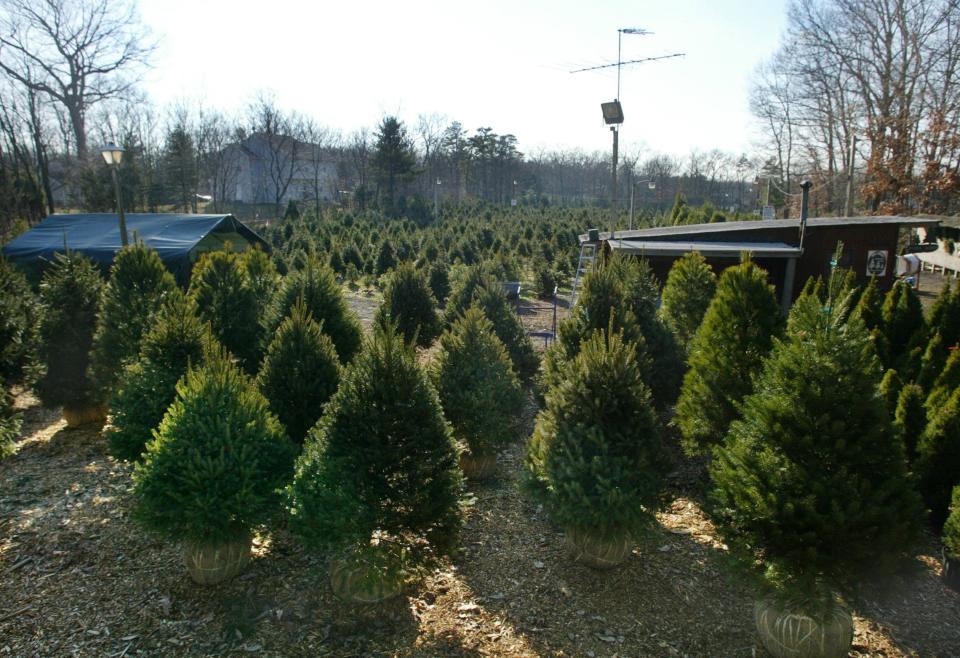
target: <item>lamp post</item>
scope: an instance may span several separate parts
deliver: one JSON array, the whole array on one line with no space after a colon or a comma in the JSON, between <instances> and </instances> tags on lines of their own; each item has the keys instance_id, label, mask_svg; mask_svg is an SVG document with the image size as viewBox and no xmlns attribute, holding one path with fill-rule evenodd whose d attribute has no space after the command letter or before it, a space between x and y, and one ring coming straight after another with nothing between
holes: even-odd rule
<instances>
[{"instance_id":1,"label":"lamp post","mask_svg":"<svg viewBox=\"0 0 960 658\"><path fill-rule=\"evenodd\" d=\"M517 194L517 189L518 181L513 179L513 193L511 202L511 206L515 207L518 205Z\"/></svg>"},{"instance_id":2,"label":"lamp post","mask_svg":"<svg viewBox=\"0 0 960 658\"><path fill-rule=\"evenodd\" d=\"M436 180L434 188L434 217L436 220L439 216L439 192L441 184L441 179L438 177Z\"/></svg>"},{"instance_id":3,"label":"lamp post","mask_svg":"<svg viewBox=\"0 0 960 658\"><path fill-rule=\"evenodd\" d=\"M630 209L629 216L629 230L632 230L634 211L634 199L635 185L638 183L642 184L646 183L650 190L656 190L656 183L655 179L646 179L648 180L636 181L632 181L631 184Z\"/></svg>"},{"instance_id":4,"label":"lamp post","mask_svg":"<svg viewBox=\"0 0 960 658\"><path fill-rule=\"evenodd\" d=\"M117 211L118 215L121 243L124 248L128 245L128 239L122 200L121 192L117 170L122 160L124 150L115 144L111 142L101 149L101 154L111 171L115 189Z\"/></svg>"}]
</instances>

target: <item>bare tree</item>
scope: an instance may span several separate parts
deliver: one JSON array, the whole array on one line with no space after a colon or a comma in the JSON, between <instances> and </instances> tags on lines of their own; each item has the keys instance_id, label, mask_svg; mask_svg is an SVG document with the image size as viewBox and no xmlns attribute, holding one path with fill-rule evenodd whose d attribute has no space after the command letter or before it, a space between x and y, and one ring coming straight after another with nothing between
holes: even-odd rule
<instances>
[{"instance_id":1,"label":"bare tree","mask_svg":"<svg viewBox=\"0 0 960 658\"><path fill-rule=\"evenodd\" d=\"M250 108L251 130L252 134L248 144L264 164L265 175L258 183L260 194L273 202L277 217L282 213L284 200L291 189L291 185L298 174L301 160L304 156L303 130L304 120L299 115L282 111L277 106L272 96L268 94L260 94Z\"/></svg>"}]
</instances>

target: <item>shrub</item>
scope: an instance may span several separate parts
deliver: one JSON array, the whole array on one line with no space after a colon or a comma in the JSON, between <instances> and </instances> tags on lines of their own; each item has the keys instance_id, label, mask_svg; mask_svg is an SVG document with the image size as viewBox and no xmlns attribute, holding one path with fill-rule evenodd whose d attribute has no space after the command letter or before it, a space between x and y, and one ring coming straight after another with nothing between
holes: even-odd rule
<instances>
[{"instance_id":1,"label":"shrub","mask_svg":"<svg viewBox=\"0 0 960 658\"><path fill-rule=\"evenodd\" d=\"M524 402L521 388L503 344L497 337L490 322L479 308L474 307L468 310L440 339L441 348L436 357L432 374L445 416L452 426L455 438L464 441L470 452L477 456L495 454L516 436L518 418Z\"/></svg>"},{"instance_id":2,"label":"shrub","mask_svg":"<svg viewBox=\"0 0 960 658\"><path fill-rule=\"evenodd\" d=\"M209 324L213 334L223 346L239 359L240 363L248 373L256 372L260 358L260 348L259 301L238 256L232 253L218 251L204 254L193 270L190 285L190 296L195 301L200 318Z\"/></svg>"},{"instance_id":3,"label":"shrub","mask_svg":"<svg viewBox=\"0 0 960 658\"><path fill-rule=\"evenodd\" d=\"M441 306L445 304L450 293L449 268L445 261L437 261L432 263L429 269L429 286L434 297Z\"/></svg>"},{"instance_id":4,"label":"shrub","mask_svg":"<svg viewBox=\"0 0 960 658\"><path fill-rule=\"evenodd\" d=\"M924 402L925 397L922 388L915 384L907 384L901 390L895 407L894 424L902 436L906 455L909 463L913 463L916 457L917 446L919 438L923 435L927 422L927 417Z\"/></svg>"},{"instance_id":5,"label":"shrub","mask_svg":"<svg viewBox=\"0 0 960 658\"><path fill-rule=\"evenodd\" d=\"M37 330L40 314L40 306L25 276L4 258L0 255L0 386L7 386L16 383L28 383L33 379L39 338Z\"/></svg>"},{"instance_id":6,"label":"shrub","mask_svg":"<svg viewBox=\"0 0 960 658\"><path fill-rule=\"evenodd\" d=\"M439 333L440 322L436 309L436 302L421 272L417 271L411 262L407 261L399 265L389 276L383 296L383 300L375 316L375 322L381 323L393 319L407 342L416 339L419 346L428 347Z\"/></svg>"},{"instance_id":7,"label":"shrub","mask_svg":"<svg viewBox=\"0 0 960 658\"><path fill-rule=\"evenodd\" d=\"M943 542L947 555L954 560L960 560L960 483L953 488L949 515L943 529Z\"/></svg>"},{"instance_id":8,"label":"shrub","mask_svg":"<svg viewBox=\"0 0 960 658\"><path fill-rule=\"evenodd\" d=\"M924 344L926 326L920 300L913 288L904 281L897 281L885 297L882 309L882 329L885 341L886 352L884 365L897 368L905 378L910 379L915 374L914 367L909 358L913 349Z\"/></svg>"},{"instance_id":9,"label":"shrub","mask_svg":"<svg viewBox=\"0 0 960 658\"><path fill-rule=\"evenodd\" d=\"M374 535L407 547L448 552L454 545L460 522L458 499L461 484L455 447L435 390L416 363L413 347L403 341L393 326L377 326L354 361L344 371L340 386L328 404L325 415L309 435L290 490L292 511L291 525L308 544L355 548L368 546ZM411 559L426 558L426 554L411 554Z\"/></svg>"},{"instance_id":10,"label":"shrub","mask_svg":"<svg viewBox=\"0 0 960 658\"><path fill-rule=\"evenodd\" d=\"M932 417L940 407L945 404L953 393L960 385L960 350L955 350L950 352L945 365L934 381L926 401L927 415Z\"/></svg>"},{"instance_id":11,"label":"shrub","mask_svg":"<svg viewBox=\"0 0 960 658\"><path fill-rule=\"evenodd\" d=\"M928 409L928 424L918 443L915 469L920 478L920 487L924 500L931 514L931 521L937 528L941 527L946 518L952 488L957 482L957 476L960 471L960 389L955 389L944 404L933 410Z\"/></svg>"},{"instance_id":12,"label":"shrub","mask_svg":"<svg viewBox=\"0 0 960 658\"><path fill-rule=\"evenodd\" d=\"M258 379L259 388L290 437L296 442L302 444L309 430L322 415L323 407L335 391L339 380L339 363L335 347L329 337L322 333L322 327L314 321L305 305L299 302L280 326L266 353Z\"/></svg>"},{"instance_id":13,"label":"shrub","mask_svg":"<svg viewBox=\"0 0 960 658\"><path fill-rule=\"evenodd\" d=\"M116 392L110 402L110 425L104 430L110 452L117 459L131 461L139 460L152 436L176 396L176 385L190 367L202 365L205 351L213 348L214 341L207 326L199 320L194 302L178 292L170 297L158 314L155 325L144 336L139 360L124 369Z\"/></svg>"},{"instance_id":14,"label":"shrub","mask_svg":"<svg viewBox=\"0 0 960 658\"><path fill-rule=\"evenodd\" d=\"M106 401L113 393L123 367L137 359L142 337L153 323L155 315L167 297L177 290L174 278L166 269L156 253L140 243L131 245L120 250L115 257L109 280L104 291L99 310L98 321L91 358L90 373L98 388L100 400Z\"/></svg>"},{"instance_id":15,"label":"shrub","mask_svg":"<svg viewBox=\"0 0 960 658\"><path fill-rule=\"evenodd\" d=\"M93 262L75 253L57 254L52 266L45 271L40 286L40 295L45 309L40 326L41 345L40 360L46 366L45 373L36 383L35 389L42 403L48 407L64 406L73 410L88 407L99 403L96 389L89 377L90 353L97 324L97 313L104 285L99 272Z\"/></svg>"},{"instance_id":16,"label":"shrub","mask_svg":"<svg viewBox=\"0 0 960 658\"><path fill-rule=\"evenodd\" d=\"M701 254L695 252L690 252L674 262L668 275L663 291L663 300L660 312L666 323L675 334L681 347L686 350L700 325L716 289L716 277Z\"/></svg>"},{"instance_id":17,"label":"shrub","mask_svg":"<svg viewBox=\"0 0 960 658\"><path fill-rule=\"evenodd\" d=\"M15 448L15 442L19 434L21 423L21 419L20 415L13 412L13 403L12 396L6 387L0 386L0 460L12 454Z\"/></svg>"},{"instance_id":18,"label":"shrub","mask_svg":"<svg viewBox=\"0 0 960 658\"><path fill-rule=\"evenodd\" d=\"M766 282L766 272L748 260L737 267L728 268L720 277L715 295L691 344L687 371L676 408L676 422L683 436L684 449L689 454L703 453L722 440L730 424L738 415L738 405L752 389L751 377L760 369L761 361L770 351L773 339L782 333L783 321L772 287Z\"/></svg>"},{"instance_id":19,"label":"shrub","mask_svg":"<svg viewBox=\"0 0 960 658\"><path fill-rule=\"evenodd\" d=\"M943 370L947 360L949 353L943 344L943 340L939 331L932 335L928 342L920 363L919 371L916 377L916 383L922 387L925 391L929 391L933 385L936 379Z\"/></svg>"},{"instance_id":20,"label":"shrub","mask_svg":"<svg viewBox=\"0 0 960 658\"><path fill-rule=\"evenodd\" d=\"M288 274L283 280L266 316L265 325L265 336L272 340L278 328L296 303L301 298L315 321L322 325L324 332L332 339L341 363L349 362L360 347L362 332L359 322L348 306L332 271L311 258L302 269Z\"/></svg>"},{"instance_id":21,"label":"shrub","mask_svg":"<svg viewBox=\"0 0 960 658\"><path fill-rule=\"evenodd\" d=\"M896 411L901 391L904 385L896 370L892 369L888 369L885 373L879 385L878 391L883 399L888 410L892 417Z\"/></svg>"},{"instance_id":22,"label":"shrub","mask_svg":"<svg viewBox=\"0 0 960 658\"><path fill-rule=\"evenodd\" d=\"M134 476L135 516L148 530L197 543L219 543L239 538L256 526L266 522L279 507L279 490L291 474L294 450L265 400L245 375L221 352L212 356L203 367L192 369L177 386L177 396L148 447L143 463L137 466Z\"/></svg>"},{"instance_id":23,"label":"shrub","mask_svg":"<svg viewBox=\"0 0 960 658\"><path fill-rule=\"evenodd\" d=\"M743 418L732 423L727 440L715 447L710 471L721 529L735 554L749 567L762 563L773 592L792 599L813 612L830 610L835 589L842 590L870 570L891 568L907 551L918 527L919 501L908 476L902 447L877 390L881 371L868 332L860 320L845 321L843 312L828 302L827 308L813 295L796 302L790 316L791 332L775 344L759 375L754 390L743 402Z\"/></svg>"},{"instance_id":24,"label":"shrub","mask_svg":"<svg viewBox=\"0 0 960 658\"><path fill-rule=\"evenodd\" d=\"M548 393L546 408L539 416L528 451L527 464L534 481L539 484L553 519L563 527L607 539L634 536L652 521L660 486L659 466L661 446L649 390L643 380L633 347L620 334L597 331L582 344L566 378Z\"/></svg>"},{"instance_id":25,"label":"shrub","mask_svg":"<svg viewBox=\"0 0 960 658\"><path fill-rule=\"evenodd\" d=\"M280 278L275 265L268 254L258 247L245 250L239 257L239 261L257 301L258 308L262 314L269 304L273 297L279 284Z\"/></svg>"}]
</instances>

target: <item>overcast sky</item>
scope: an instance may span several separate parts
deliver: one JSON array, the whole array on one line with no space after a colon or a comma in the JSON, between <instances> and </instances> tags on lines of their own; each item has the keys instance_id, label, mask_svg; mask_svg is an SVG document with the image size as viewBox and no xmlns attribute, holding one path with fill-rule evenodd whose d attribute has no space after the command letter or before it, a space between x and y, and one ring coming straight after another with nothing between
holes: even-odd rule
<instances>
[{"instance_id":1,"label":"overcast sky","mask_svg":"<svg viewBox=\"0 0 960 658\"><path fill-rule=\"evenodd\" d=\"M571 74L574 69L617 62L617 28L644 28L654 35L622 37L622 61L682 52L686 57L622 67L620 97L626 118L621 131L621 144L681 155L694 148L749 152L755 136L747 105L748 82L755 67L775 50L785 23L785 1L671 0L657 2L616 0L487 0L483 2L396 0L390 2L277 0L140 0L141 17L161 44L143 84L156 103L201 99L205 105L239 113L260 89L273 91L280 106L309 114L325 125L349 132L362 126L374 127L384 114L396 114L412 128L419 114L435 113L460 122L470 131L489 125L495 132L516 134L521 151L575 147L590 151L610 149L610 135L602 121L599 104L616 96L616 69Z\"/></svg>"}]
</instances>

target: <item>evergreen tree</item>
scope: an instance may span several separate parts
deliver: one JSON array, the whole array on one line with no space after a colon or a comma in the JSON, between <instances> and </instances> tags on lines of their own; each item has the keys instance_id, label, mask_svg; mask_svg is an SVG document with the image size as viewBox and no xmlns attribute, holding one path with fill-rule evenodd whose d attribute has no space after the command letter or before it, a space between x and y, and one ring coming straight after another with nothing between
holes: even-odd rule
<instances>
[{"instance_id":1,"label":"evergreen tree","mask_svg":"<svg viewBox=\"0 0 960 658\"><path fill-rule=\"evenodd\" d=\"M931 522L939 529L945 521L952 488L957 482L960 471L960 389L955 389L944 404L935 409L928 409L928 424L918 443L915 469L920 478L920 487L924 500L931 514Z\"/></svg>"},{"instance_id":2,"label":"evergreen tree","mask_svg":"<svg viewBox=\"0 0 960 658\"><path fill-rule=\"evenodd\" d=\"M25 276L4 258L0 255L0 388L17 383L27 383L33 378L39 339L37 328L41 311L40 305Z\"/></svg>"},{"instance_id":3,"label":"evergreen tree","mask_svg":"<svg viewBox=\"0 0 960 658\"><path fill-rule=\"evenodd\" d=\"M450 293L449 268L445 261L437 261L430 265L429 274L429 284L432 294L440 306L445 305Z\"/></svg>"},{"instance_id":4,"label":"evergreen tree","mask_svg":"<svg viewBox=\"0 0 960 658\"><path fill-rule=\"evenodd\" d=\"M928 342L920 363L920 367L916 379L916 383L922 387L925 391L929 391L936 379L942 371L949 355L949 351L945 348L941 334L938 331L933 334Z\"/></svg>"},{"instance_id":5,"label":"evergreen tree","mask_svg":"<svg viewBox=\"0 0 960 658\"><path fill-rule=\"evenodd\" d=\"M388 216L394 216L399 209L397 202L397 196L405 184L412 180L416 173L416 154L403 122L392 116L385 116L379 125L375 136L376 140L371 162L382 208Z\"/></svg>"},{"instance_id":6,"label":"evergreen tree","mask_svg":"<svg viewBox=\"0 0 960 658\"><path fill-rule=\"evenodd\" d=\"M243 368L249 373L255 373L259 365L261 340L259 321L259 306L255 291L237 255L232 253L218 251L204 254L193 269L190 285L190 295L196 304L201 319L209 324L214 335L223 346L238 358Z\"/></svg>"},{"instance_id":7,"label":"evergreen tree","mask_svg":"<svg viewBox=\"0 0 960 658\"><path fill-rule=\"evenodd\" d=\"M396 266L397 262L392 245L389 240L385 240L381 245L378 254L375 268L375 272L378 276L382 276L386 274Z\"/></svg>"},{"instance_id":8,"label":"evergreen tree","mask_svg":"<svg viewBox=\"0 0 960 658\"><path fill-rule=\"evenodd\" d=\"M960 344L960 286L952 290L948 280L930 310L927 324L931 333L937 333L941 335L943 350Z\"/></svg>"},{"instance_id":9,"label":"evergreen tree","mask_svg":"<svg viewBox=\"0 0 960 658\"><path fill-rule=\"evenodd\" d=\"M138 361L130 364L124 369L116 391L110 402L110 424L104 431L110 453L118 460L138 461L167 410L176 397L176 385L191 366L202 366L205 353L214 347L215 343L208 326L199 319L195 303L177 290L166 301L156 317L156 322L144 336Z\"/></svg>"},{"instance_id":10,"label":"evergreen tree","mask_svg":"<svg viewBox=\"0 0 960 658\"><path fill-rule=\"evenodd\" d=\"M954 560L960 560L960 483L952 489L950 511L943 528L943 542L946 555Z\"/></svg>"},{"instance_id":11,"label":"evergreen tree","mask_svg":"<svg viewBox=\"0 0 960 658\"><path fill-rule=\"evenodd\" d=\"M751 380L770 350L773 339L782 333L784 323L772 286L767 283L766 272L747 259L738 266L726 269L719 279L716 293L691 344L688 368L676 409L676 421L683 435L684 449L689 453L699 453L722 441L730 424L738 415L739 404L753 389Z\"/></svg>"},{"instance_id":12,"label":"evergreen tree","mask_svg":"<svg viewBox=\"0 0 960 658\"><path fill-rule=\"evenodd\" d=\"M15 442L19 434L21 423L21 418L19 414L14 413L12 396L8 389L4 386L0 386L0 460L12 454L15 448Z\"/></svg>"},{"instance_id":13,"label":"evergreen tree","mask_svg":"<svg viewBox=\"0 0 960 658\"><path fill-rule=\"evenodd\" d=\"M336 348L341 363L348 363L360 347L362 330L358 320L348 306L332 271L314 259L309 259L303 268L285 276L266 314L264 335L272 340L278 328L297 302L301 298L315 321L322 326L324 333L330 337Z\"/></svg>"},{"instance_id":14,"label":"evergreen tree","mask_svg":"<svg viewBox=\"0 0 960 658\"><path fill-rule=\"evenodd\" d=\"M926 329L921 303L916 293L910 285L904 281L897 281L885 297L882 309L882 324L887 352L885 366L896 367L908 379L912 378L916 364L911 363L912 351L922 345Z\"/></svg>"},{"instance_id":15,"label":"evergreen tree","mask_svg":"<svg viewBox=\"0 0 960 658\"><path fill-rule=\"evenodd\" d=\"M636 535L652 521L660 489L661 444L649 389L644 382L633 347L621 334L597 331L584 341L569 369L568 377L548 392L546 409L539 415L528 452L527 465L535 482L539 484L553 519L572 532L612 541Z\"/></svg>"},{"instance_id":16,"label":"evergreen tree","mask_svg":"<svg viewBox=\"0 0 960 658\"><path fill-rule=\"evenodd\" d=\"M909 463L913 463L916 457L918 441L925 431L927 420L926 410L924 406L925 395L921 387L915 384L908 384L901 389L895 408L894 424L903 439L905 452Z\"/></svg>"},{"instance_id":17,"label":"evergreen tree","mask_svg":"<svg viewBox=\"0 0 960 658\"><path fill-rule=\"evenodd\" d=\"M953 393L960 385L960 350L955 350L950 352L945 365L935 380L925 403L927 410L928 417L932 417L940 407L945 404Z\"/></svg>"},{"instance_id":18,"label":"evergreen tree","mask_svg":"<svg viewBox=\"0 0 960 658\"><path fill-rule=\"evenodd\" d=\"M892 417L897 408L901 391L904 385L896 370L892 369L888 369L885 373L879 387L879 392L885 403L888 410Z\"/></svg>"},{"instance_id":19,"label":"evergreen tree","mask_svg":"<svg viewBox=\"0 0 960 658\"><path fill-rule=\"evenodd\" d=\"M887 364L887 357L889 350L886 338L884 333L883 312L884 296L879 287L876 276L871 276L870 281L860 296L854 314L863 322L873 339L877 354L883 364Z\"/></svg>"},{"instance_id":20,"label":"evergreen tree","mask_svg":"<svg viewBox=\"0 0 960 658\"><path fill-rule=\"evenodd\" d=\"M203 367L191 369L177 388L177 396L148 447L143 463L138 465L134 474L135 518L150 530L181 540L215 544L240 538L267 521L279 508L279 490L288 480L292 469L294 450L264 398L245 375L230 362L228 355L222 352L212 355Z\"/></svg>"},{"instance_id":21,"label":"evergreen tree","mask_svg":"<svg viewBox=\"0 0 960 658\"><path fill-rule=\"evenodd\" d=\"M88 376L90 353L97 324L97 313L104 285L97 267L88 259L73 252L56 255L54 262L44 273L40 286L40 296L45 310L40 325L41 346L39 359L45 366L45 374L36 382L35 389L42 403L49 408L62 406L72 409L81 409L96 405L99 401L95 385Z\"/></svg>"},{"instance_id":22,"label":"evergreen tree","mask_svg":"<svg viewBox=\"0 0 960 658\"><path fill-rule=\"evenodd\" d=\"M294 441L302 444L309 430L322 415L323 407L336 390L339 379L339 363L335 347L329 337L323 333L320 325L314 321L305 305L299 302L280 326L266 353L258 379L259 388L267 399L271 408Z\"/></svg>"},{"instance_id":23,"label":"evergreen tree","mask_svg":"<svg viewBox=\"0 0 960 658\"><path fill-rule=\"evenodd\" d=\"M274 295L280 282L280 278L275 265L269 256L260 247L245 250L239 257L240 264L253 291L261 315L268 306Z\"/></svg>"},{"instance_id":24,"label":"evergreen tree","mask_svg":"<svg viewBox=\"0 0 960 658\"><path fill-rule=\"evenodd\" d=\"M847 322L832 298L826 307L812 295L797 301L791 311L791 331L775 344L756 381L755 392L744 399L742 420L733 421L726 441L716 446L710 472L715 485L714 495L722 530L733 550L751 567L761 561L773 591L794 600L812 612L824 612L832 606L834 590L845 588L869 570L890 568L907 551L917 530L919 500L908 476L902 446L877 391L881 371L867 329L857 317Z\"/></svg>"},{"instance_id":25,"label":"evergreen tree","mask_svg":"<svg viewBox=\"0 0 960 658\"><path fill-rule=\"evenodd\" d=\"M676 260L672 266L663 289L661 315L674 333L683 349L687 350L692 339L700 325L716 289L716 276L699 252L693 251Z\"/></svg>"},{"instance_id":26,"label":"evergreen tree","mask_svg":"<svg viewBox=\"0 0 960 658\"><path fill-rule=\"evenodd\" d=\"M142 337L153 323L155 316L167 298L177 290L175 279L166 269L156 252L139 243L122 248L115 257L110 276L101 301L90 366L91 377L98 387L100 400L106 401L112 395L123 367L137 359Z\"/></svg>"},{"instance_id":27,"label":"evergreen tree","mask_svg":"<svg viewBox=\"0 0 960 658\"><path fill-rule=\"evenodd\" d=\"M517 423L524 402L521 388L503 344L497 337L492 324L478 307L472 307L440 338L441 348L435 359L432 374L445 416L452 426L455 438L464 442L473 456L494 455L517 435Z\"/></svg>"},{"instance_id":28,"label":"evergreen tree","mask_svg":"<svg viewBox=\"0 0 960 658\"><path fill-rule=\"evenodd\" d=\"M413 564L426 556L417 550L445 553L454 547L461 520L458 504L461 483L457 462L457 453L435 389L416 362L414 348L404 342L393 326L376 326L361 351L343 373L340 386L328 404L325 415L309 435L291 487L292 526L308 544L365 550L376 534L388 544L403 547Z\"/></svg>"},{"instance_id":29,"label":"evergreen tree","mask_svg":"<svg viewBox=\"0 0 960 658\"><path fill-rule=\"evenodd\" d=\"M375 322L383 323L390 318L395 321L405 340L411 341L416 337L418 345L425 347L429 346L440 332L440 320L436 310L436 302L422 273L416 270L412 263L408 261L399 265L389 277L383 296L383 300L375 316Z\"/></svg>"},{"instance_id":30,"label":"evergreen tree","mask_svg":"<svg viewBox=\"0 0 960 658\"><path fill-rule=\"evenodd\" d=\"M527 334L519 318L511 308L502 287L498 284L489 280L476 291L475 303L490 321L498 338L502 341L509 355L515 371L521 382L526 383L531 382L539 367L539 359Z\"/></svg>"}]
</instances>

